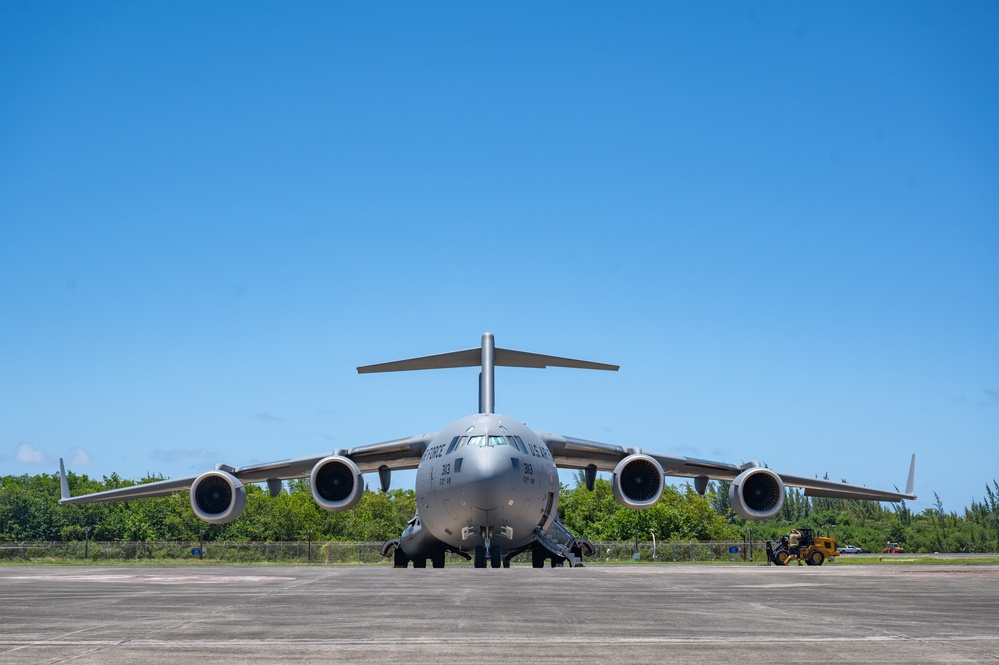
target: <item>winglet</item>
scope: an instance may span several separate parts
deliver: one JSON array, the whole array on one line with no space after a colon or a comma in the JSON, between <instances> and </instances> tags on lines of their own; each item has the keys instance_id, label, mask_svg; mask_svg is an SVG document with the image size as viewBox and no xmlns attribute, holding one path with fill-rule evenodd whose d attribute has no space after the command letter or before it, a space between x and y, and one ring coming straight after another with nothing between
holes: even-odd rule
<instances>
[{"instance_id":1,"label":"winglet","mask_svg":"<svg viewBox=\"0 0 999 665\"><path fill-rule=\"evenodd\" d=\"M61 501L69 500L70 496L70 493L63 459L61 457L59 461L60 465L61 496Z\"/></svg>"},{"instance_id":2,"label":"winglet","mask_svg":"<svg viewBox=\"0 0 999 665\"><path fill-rule=\"evenodd\" d=\"M913 452L911 459L906 488L905 493L909 495L913 495L914 485L914 480L915 464L916 456Z\"/></svg>"}]
</instances>

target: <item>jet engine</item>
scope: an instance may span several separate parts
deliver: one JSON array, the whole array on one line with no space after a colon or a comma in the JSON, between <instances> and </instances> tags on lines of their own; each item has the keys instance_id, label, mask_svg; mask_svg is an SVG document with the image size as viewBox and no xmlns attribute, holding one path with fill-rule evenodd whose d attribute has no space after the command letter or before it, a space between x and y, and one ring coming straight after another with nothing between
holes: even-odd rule
<instances>
[{"instance_id":1,"label":"jet engine","mask_svg":"<svg viewBox=\"0 0 999 665\"><path fill-rule=\"evenodd\" d=\"M361 472L353 461L346 457L335 455L324 458L318 462L313 469L310 476L310 484L312 496L318 505L326 510L334 512L350 509L356 505L362 496L364 486Z\"/></svg>"},{"instance_id":2,"label":"jet engine","mask_svg":"<svg viewBox=\"0 0 999 665\"><path fill-rule=\"evenodd\" d=\"M241 514L246 504L246 492L242 483L230 473L220 470L213 470L200 475L193 483L190 490L190 502L195 515L202 520L214 524L225 524L233 521Z\"/></svg>"},{"instance_id":3,"label":"jet engine","mask_svg":"<svg viewBox=\"0 0 999 665\"><path fill-rule=\"evenodd\" d=\"M615 499L622 505L628 508L638 510L652 507L661 497L665 483L664 473L660 464L652 457L642 454L632 454L621 460L614 469L612 481L613 494Z\"/></svg>"},{"instance_id":4,"label":"jet engine","mask_svg":"<svg viewBox=\"0 0 999 665\"><path fill-rule=\"evenodd\" d=\"M763 520L773 517L781 508L785 498L784 483L776 473L764 467L754 467L744 471L731 482L729 492L730 503L735 513L749 520Z\"/></svg>"}]
</instances>

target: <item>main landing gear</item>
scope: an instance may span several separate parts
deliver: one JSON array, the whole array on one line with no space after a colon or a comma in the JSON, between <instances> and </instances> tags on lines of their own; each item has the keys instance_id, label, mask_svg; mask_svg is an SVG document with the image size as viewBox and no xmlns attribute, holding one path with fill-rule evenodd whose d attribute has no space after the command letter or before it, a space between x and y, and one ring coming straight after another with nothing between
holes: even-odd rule
<instances>
[{"instance_id":1,"label":"main landing gear","mask_svg":"<svg viewBox=\"0 0 999 665\"><path fill-rule=\"evenodd\" d=\"M553 554L545 548L541 547L536 547L532 552L532 568L544 568L546 561L550 561L551 568L562 567L566 560L564 557Z\"/></svg>"},{"instance_id":2,"label":"main landing gear","mask_svg":"<svg viewBox=\"0 0 999 665\"><path fill-rule=\"evenodd\" d=\"M427 564L428 558L433 568L445 568L446 550L442 547L432 551L428 557L418 557L411 559L402 551L400 547L396 547L393 554L393 562L395 568L406 568L411 561L414 568L426 568Z\"/></svg>"}]
</instances>

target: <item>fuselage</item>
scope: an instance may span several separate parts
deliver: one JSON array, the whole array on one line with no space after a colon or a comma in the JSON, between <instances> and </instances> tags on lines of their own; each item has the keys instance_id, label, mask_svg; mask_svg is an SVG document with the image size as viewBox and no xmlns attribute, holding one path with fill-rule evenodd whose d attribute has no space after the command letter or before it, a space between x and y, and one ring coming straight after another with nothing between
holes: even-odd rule
<instances>
[{"instance_id":1,"label":"fuselage","mask_svg":"<svg viewBox=\"0 0 999 665\"><path fill-rule=\"evenodd\" d=\"M418 467L415 489L419 516L424 528L440 541L465 550L484 544L486 537L492 537L492 544L505 550L525 546L533 540L535 527L545 528L557 514L559 485L557 470L549 450L534 431L512 418L497 414L476 414L459 420L437 433L426 450Z\"/></svg>"}]
</instances>

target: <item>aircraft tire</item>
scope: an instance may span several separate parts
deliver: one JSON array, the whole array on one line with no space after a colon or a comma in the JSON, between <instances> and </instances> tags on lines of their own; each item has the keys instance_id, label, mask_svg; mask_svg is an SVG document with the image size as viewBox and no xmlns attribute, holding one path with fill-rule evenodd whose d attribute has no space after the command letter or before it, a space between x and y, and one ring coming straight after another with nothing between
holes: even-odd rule
<instances>
[{"instance_id":1,"label":"aircraft tire","mask_svg":"<svg viewBox=\"0 0 999 665\"><path fill-rule=\"evenodd\" d=\"M414 568L426 568L427 562L425 558L417 558L412 561Z\"/></svg>"},{"instance_id":2,"label":"aircraft tire","mask_svg":"<svg viewBox=\"0 0 999 665\"><path fill-rule=\"evenodd\" d=\"M545 550L538 548L532 550L532 568L544 568L546 558L547 558Z\"/></svg>"},{"instance_id":3,"label":"aircraft tire","mask_svg":"<svg viewBox=\"0 0 999 665\"><path fill-rule=\"evenodd\" d=\"M500 568L502 564L501 559L501 552L499 547L494 546L490 548L490 560L491 567L495 569Z\"/></svg>"},{"instance_id":4,"label":"aircraft tire","mask_svg":"<svg viewBox=\"0 0 999 665\"><path fill-rule=\"evenodd\" d=\"M474 551L473 564L474 568L486 568L485 553L485 548L481 545L476 545Z\"/></svg>"},{"instance_id":5,"label":"aircraft tire","mask_svg":"<svg viewBox=\"0 0 999 665\"><path fill-rule=\"evenodd\" d=\"M409 560L407 556L402 552L400 548L396 547L394 551L393 559L394 559L393 563L395 568L404 568L408 567Z\"/></svg>"},{"instance_id":6,"label":"aircraft tire","mask_svg":"<svg viewBox=\"0 0 999 665\"><path fill-rule=\"evenodd\" d=\"M431 560L433 568L445 568L445 553L443 549L442 550L432 555Z\"/></svg>"}]
</instances>

